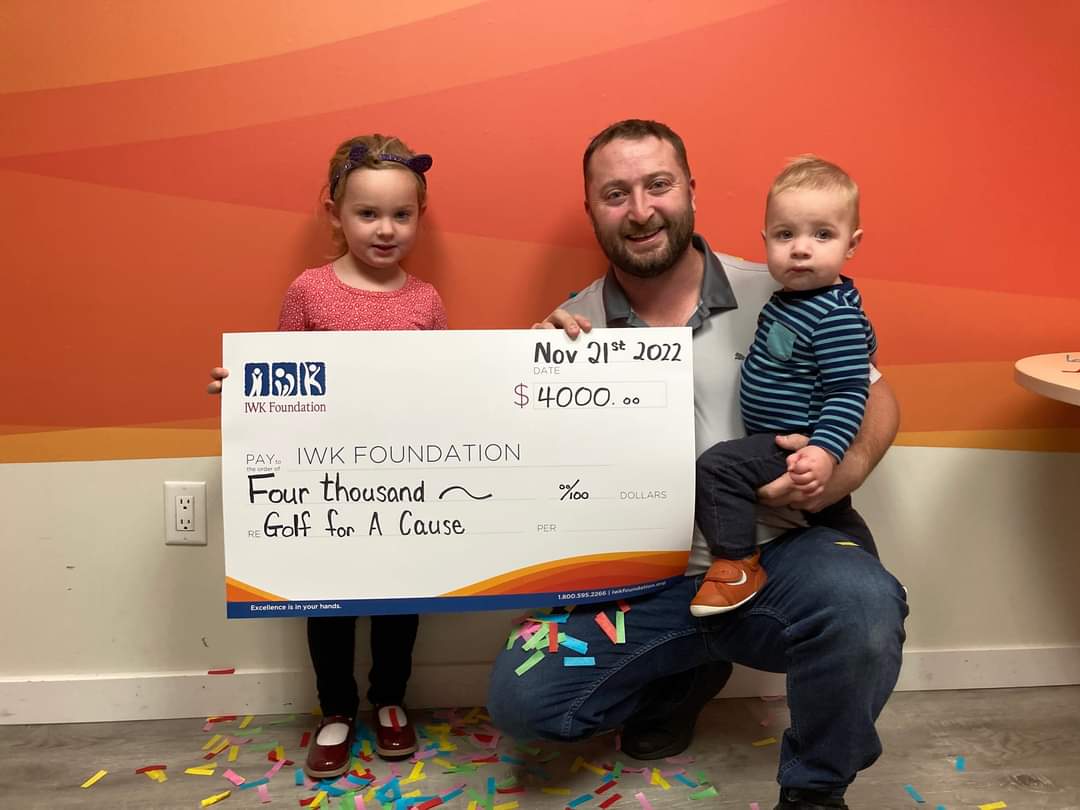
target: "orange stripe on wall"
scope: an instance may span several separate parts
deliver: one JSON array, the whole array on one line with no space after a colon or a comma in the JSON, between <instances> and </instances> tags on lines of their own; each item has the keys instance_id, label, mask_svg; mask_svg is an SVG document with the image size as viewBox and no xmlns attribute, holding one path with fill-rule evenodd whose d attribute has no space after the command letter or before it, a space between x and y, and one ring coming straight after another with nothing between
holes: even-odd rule
<instances>
[{"instance_id":1,"label":"orange stripe on wall","mask_svg":"<svg viewBox=\"0 0 1080 810\"><path fill-rule=\"evenodd\" d=\"M343 42L246 63L132 81L0 96L0 118L9 125L0 130L0 154L23 154L135 141L235 128L259 123L402 98L576 59L596 52L641 43L778 4L782 0L685 0L676 4L660 4L647 0L626 0L582 3L569 0L529 3L494 1ZM322 14L321 10L306 7L297 13Z\"/></svg>"},{"instance_id":2,"label":"orange stripe on wall","mask_svg":"<svg viewBox=\"0 0 1080 810\"><path fill-rule=\"evenodd\" d=\"M17 92L131 79L247 61L352 38L477 4L477 0L411 0L407 3L359 3L354 0L322 0L316 5L299 4L293 0L185 0L181 2L113 2L109 0L5 0L0 28L0 92Z\"/></svg>"}]
</instances>

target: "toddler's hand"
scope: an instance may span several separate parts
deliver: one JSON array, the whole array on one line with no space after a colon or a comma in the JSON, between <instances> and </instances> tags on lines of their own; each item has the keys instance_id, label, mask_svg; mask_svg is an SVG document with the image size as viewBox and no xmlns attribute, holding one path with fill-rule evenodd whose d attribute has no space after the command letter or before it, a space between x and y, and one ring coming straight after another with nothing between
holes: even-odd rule
<instances>
[{"instance_id":1,"label":"toddler's hand","mask_svg":"<svg viewBox=\"0 0 1080 810\"><path fill-rule=\"evenodd\" d=\"M211 370L210 375L213 381L207 385L207 393L213 395L220 394L222 389L222 381L230 375L227 369L218 367Z\"/></svg>"},{"instance_id":2,"label":"toddler's hand","mask_svg":"<svg viewBox=\"0 0 1080 810\"><path fill-rule=\"evenodd\" d=\"M812 497L821 494L837 465L835 457L827 451L817 446L810 445L791 454L787 460L788 473L798 490L808 497Z\"/></svg>"}]
</instances>

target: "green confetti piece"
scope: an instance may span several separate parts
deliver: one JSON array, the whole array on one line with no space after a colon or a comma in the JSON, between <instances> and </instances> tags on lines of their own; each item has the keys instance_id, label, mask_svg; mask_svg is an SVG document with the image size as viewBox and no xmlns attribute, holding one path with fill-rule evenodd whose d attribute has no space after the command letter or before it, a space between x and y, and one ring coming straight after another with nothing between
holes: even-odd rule
<instances>
[{"instance_id":1,"label":"green confetti piece","mask_svg":"<svg viewBox=\"0 0 1080 810\"><path fill-rule=\"evenodd\" d=\"M505 650L511 650L518 635L519 630L516 628L509 632Z\"/></svg>"},{"instance_id":2,"label":"green confetti piece","mask_svg":"<svg viewBox=\"0 0 1080 810\"><path fill-rule=\"evenodd\" d=\"M691 793L689 797L693 800L700 800L719 796L716 788L710 785L709 787L696 793Z\"/></svg>"},{"instance_id":3,"label":"green confetti piece","mask_svg":"<svg viewBox=\"0 0 1080 810\"><path fill-rule=\"evenodd\" d=\"M266 752L274 749L279 745L275 740L274 742L264 743L260 743L258 744L245 746L245 750L255 752Z\"/></svg>"},{"instance_id":4,"label":"green confetti piece","mask_svg":"<svg viewBox=\"0 0 1080 810\"><path fill-rule=\"evenodd\" d=\"M513 787L517 785L517 780L515 776L511 775L508 778L496 783L497 787L504 789Z\"/></svg>"},{"instance_id":5,"label":"green confetti piece","mask_svg":"<svg viewBox=\"0 0 1080 810\"><path fill-rule=\"evenodd\" d=\"M616 761L614 768L611 775L614 779L618 779L621 775L624 767L622 761Z\"/></svg>"},{"instance_id":6,"label":"green confetti piece","mask_svg":"<svg viewBox=\"0 0 1080 810\"><path fill-rule=\"evenodd\" d=\"M261 726L258 727L245 729L244 731L246 735L250 737L254 737L258 736L264 732Z\"/></svg>"},{"instance_id":7,"label":"green confetti piece","mask_svg":"<svg viewBox=\"0 0 1080 810\"><path fill-rule=\"evenodd\" d=\"M471 787L466 790L467 794L471 800L476 802L479 804L484 801L484 797Z\"/></svg>"},{"instance_id":8,"label":"green confetti piece","mask_svg":"<svg viewBox=\"0 0 1080 810\"><path fill-rule=\"evenodd\" d=\"M625 613L621 610L615 613L616 621L616 643L621 644L625 643Z\"/></svg>"},{"instance_id":9,"label":"green confetti piece","mask_svg":"<svg viewBox=\"0 0 1080 810\"><path fill-rule=\"evenodd\" d=\"M282 725L288 724L294 722L296 718L294 714L285 718L276 720L269 723L269 725L273 726Z\"/></svg>"},{"instance_id":10,"label":"green confetti piece","mask_svg":"<svg viewBox=\"0 0 1080 810\"><path fill-rule=\"evenodd\" d=\"M548 631L546 623L524 643L522 650L532 650L541 645L546 645L548 641Z\"/></svg>"},{"instance_id":11,"label":"green confetti piece","mask_svg":"<svg viewBox=\"0 0 1080 810\"><path fill-rule=\"evenodd\" d=\"M544 657L544 653L538 650L534 652L532 656L515 669L515 673L519 677L539 663Z\"/></svg>"}]
</instances>

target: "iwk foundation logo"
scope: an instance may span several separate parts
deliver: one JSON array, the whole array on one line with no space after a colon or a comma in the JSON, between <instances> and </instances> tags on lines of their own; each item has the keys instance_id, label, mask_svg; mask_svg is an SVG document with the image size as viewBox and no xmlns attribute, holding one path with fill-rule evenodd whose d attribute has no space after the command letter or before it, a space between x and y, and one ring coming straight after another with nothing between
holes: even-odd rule
<instances>
[{"instance_id":1,"label":"iwk foundation logo","mask_svg":"<svg viewBox=\"0 0 1080 810\"><path fill-rule=\"evenodd\" d=\"M244 369L244 394L245 398L316 396L324 396L326 392L326 373L325 362L298 362L246 363Z\"/></svg>"}]
</instances>

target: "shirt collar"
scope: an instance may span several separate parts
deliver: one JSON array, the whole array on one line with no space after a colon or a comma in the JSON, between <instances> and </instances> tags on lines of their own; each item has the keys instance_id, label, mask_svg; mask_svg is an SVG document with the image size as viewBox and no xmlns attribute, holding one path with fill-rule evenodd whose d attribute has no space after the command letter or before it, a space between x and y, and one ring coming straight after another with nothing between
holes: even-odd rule
<instances>
[{"instance_id":1,"label":"shirt collar","mask_svg":"<svg viewBox=\"0 0 1080 810\"><path fill-rule=\"evenodd\" d=\"M695 329L714 313L723 310L737 309L738 304L723 266L701 235L693 234L691 246L702 254L704 262L704 270L701 291L698 305L686 325ZM633 327L648 326L633 311L625 292L610 266L603 287L603 301L608 327L628 326Z\"/></svg>"}]
</instances>

